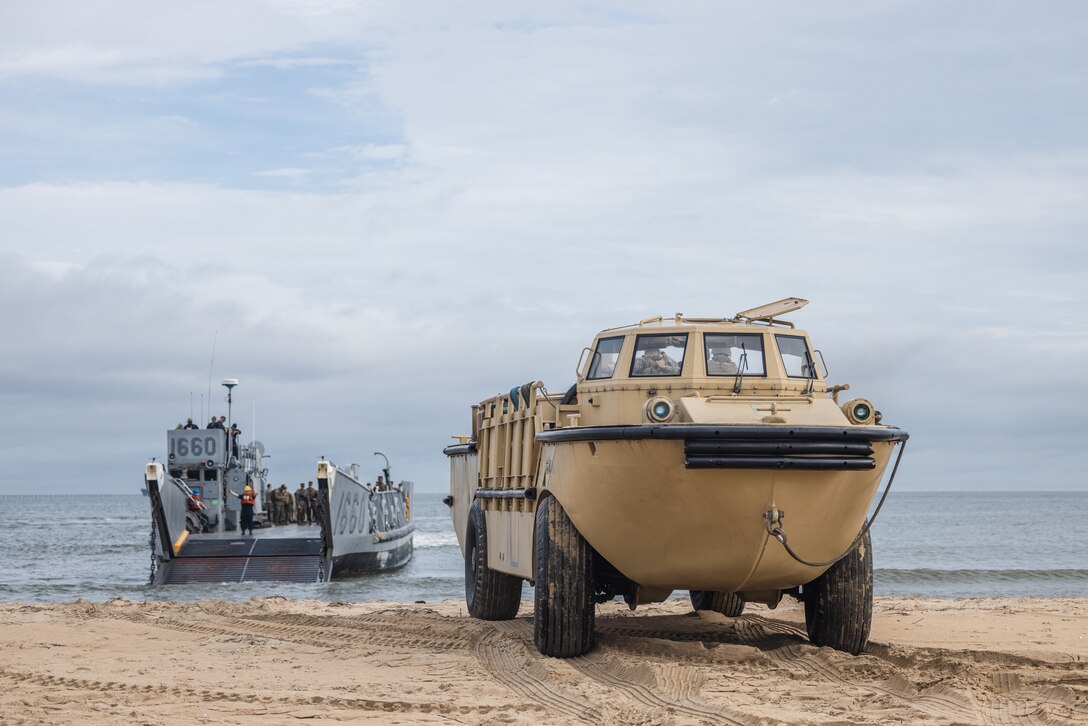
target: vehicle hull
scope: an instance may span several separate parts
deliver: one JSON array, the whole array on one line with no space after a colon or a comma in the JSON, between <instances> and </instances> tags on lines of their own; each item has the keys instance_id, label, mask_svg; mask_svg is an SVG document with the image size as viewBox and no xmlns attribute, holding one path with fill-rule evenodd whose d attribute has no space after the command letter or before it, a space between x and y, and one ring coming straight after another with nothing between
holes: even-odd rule
<instances>
[{"instance_id":1,"label":"vehicle hull","mask_svg":"<svg viewBox=\"0 0 1088 726\"><path fill-rule=\"evenodd\" d=\"M154 526L152 583L159 584L270 581L318 582L351 575L392 570L406 565L412 557L414 524L409 520L413 483L404 481L390 489L378 491L360 484L355 470L341 470L325 460L319 464L317 522L310 524L291 524L273 527L261 521L250 535L237 532L189 532L186 525L190 490L179 479L169 476L162 464L148 464L145 479L149 492Z\"/></svg>"},{"instance_id":2,"label":"vehicle hull","mask_svg":"<svg viewBox=\"0 0 1088 726\"><path fill-rule=\"evenodd\" d=\"M340 555L333 555L331 578L391 570L404 566L411 560L413 553L413 536L409 533L394 540L371 545Z\"/></svg>"},{"instance_id":3,"label":"vehicle hull","mask_svg":"<svg viewBox=\"0 0 1088 726\"><path fill-rule=\"evenodd\" d=\"M857 537L895 445L893 441L871 442L873 467L866 470L819 470L768 468L693 468L685 464L684 440L616 439L546 442L541 453L545 474L540 489L556 497L585 539L627 578L646 588L717 590L730 592L787 589L809 582L826 570L797 563L767 531L765 512L777 509L785 514L781 524L794 551L809 561L825 561L841 555Z\"/></svg>"},{"instance_id":4,"label":"vehicle hull","mask_svg":"<svg viewBox=\"0 0 1088 726\"><path fill-rule=\"evenodd\" d=\"M412 558L414 525L410 520L410 504L413 493L412 482L403 482L394 489L380 491L364 486L353 471L339 468L329 462L321 461L318 470L318 489L330 504L322 525L326 543L326 580L341 576L391 570L404 566Z\"/></svg>"}]
</instances>

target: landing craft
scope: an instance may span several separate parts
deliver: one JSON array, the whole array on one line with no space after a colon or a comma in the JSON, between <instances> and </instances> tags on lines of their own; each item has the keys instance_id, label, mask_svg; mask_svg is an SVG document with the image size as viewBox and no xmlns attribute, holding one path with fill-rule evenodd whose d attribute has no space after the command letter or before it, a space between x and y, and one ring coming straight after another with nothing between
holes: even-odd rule
<instances>
[{"instance_id":1,"label":"landing craft","mask_svg":"<svg viewBox=\"0 0 1088 726\"><path fill-rule=\"evenodd\" d=\"M896 448L900 458L908 433L881 423L882 415L867 399L838 400L849 385L828 385L825 359L806 334L781 317L802 308L808 301L791 297L724 318L656 317L599 333L578 359L576 384L564 393L550 393L536 380L472 405L471 434L445 449L451 464L450 510L464 559L469 614L485 620L511 619L518 613L523 580L535 585L534 640L546 656L579 656L594 646L595 603L621 597L631 606L665 600L676 589L688 590L694 608L736 617L753 601L775 608L785 594L803 601L810 641L857 654L867 643L872 613L872 550L866 513Z\"/></svg>"},{"instance_id":2,"label":"landing craft","mask_svg":"<svg viewBox=\"0 0 1088 726\"><path fill-rule=\"evenodd\" d=\"M314 521L277 523L272 520L273 487L265 467L265 448L261 442L234 445L223 428L168 430L166 463L152 460L144 470L152 517L150 583L159 584L264 581L317 582L354 574L395 569L405 565L412 558L414 525L411 521L412 481L393 484L387 458L380 486L364 484L358 463L342 469L323 458L317 464ZM251 534L241 534L241 494L248 485L254 493L254 527ZM223 384L232 390L238 381L229 378Z\"/></svg>"}]
</instances>

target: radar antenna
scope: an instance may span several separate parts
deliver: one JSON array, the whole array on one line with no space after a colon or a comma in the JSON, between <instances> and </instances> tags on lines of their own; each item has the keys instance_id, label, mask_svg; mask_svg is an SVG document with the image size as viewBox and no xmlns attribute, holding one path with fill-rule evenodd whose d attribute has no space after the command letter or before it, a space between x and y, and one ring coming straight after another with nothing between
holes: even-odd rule
<instances>
[{"instance_id":1,"label":"radar antenna","mask_svg":"<svg viewBox=\"0 0 1088 726\"><path fill-rule=\"evenodd\" d=\"M221 385L223 385L228 391L227 403L228 401L228 424L227 428L230 429L232 422L231 414L232 398L232 389L239 384L238 379L224 379Z\"/></svg>"}]
</instances>

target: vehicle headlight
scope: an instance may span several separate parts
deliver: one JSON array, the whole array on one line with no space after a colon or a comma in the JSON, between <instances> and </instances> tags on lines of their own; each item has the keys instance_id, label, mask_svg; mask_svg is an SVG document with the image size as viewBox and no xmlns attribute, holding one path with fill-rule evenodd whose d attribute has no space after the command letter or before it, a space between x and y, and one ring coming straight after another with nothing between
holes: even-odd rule
<instances>
[{"instance_id":1,"label":"vehicle headlight","mask_svg":"<svg viewBox=\"0 0 1088 726\"><path fill-rule=\"evenodd\" d=\"M874 423L875 418L873 405L867 399L858 398L850 401L843 405L842 409L844 413L851 422L855 424L869 424Z\"/></svg>"},{"instance_id":2,"label":"vehicle headlight","mask_svg":"<svg viewBox=\"0 0 1088 726\"><path fill-rule=\"evenodd\" d=\"M675 411L672 401L664 397L659 396L651 398L647 401L644 408L647 418L651 421L659 423L667 422L673 418Z\"/></svg>"}]
</instances>

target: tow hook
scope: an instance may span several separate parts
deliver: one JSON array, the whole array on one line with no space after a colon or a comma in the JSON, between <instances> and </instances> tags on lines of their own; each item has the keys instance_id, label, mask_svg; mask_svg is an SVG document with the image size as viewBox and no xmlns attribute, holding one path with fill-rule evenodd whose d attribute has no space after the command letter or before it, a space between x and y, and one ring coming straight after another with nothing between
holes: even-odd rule
<instances>
[{"instance_id":1,"label":"tow hook","mask_svg":"<svg viewBox=\"0 0 1088 726\"><path fill-rule=\"evenodd\" d=\"M778 533L782 533L781 524L786 512L775 508L771 508L762 514L766 522L766 528L769 533L777 537Z\"/></svg>"}]
</instances>

